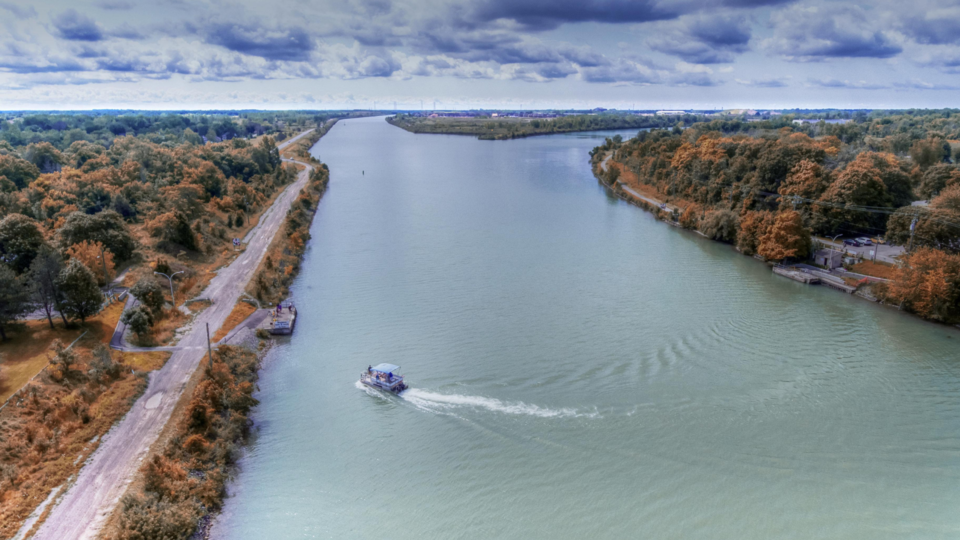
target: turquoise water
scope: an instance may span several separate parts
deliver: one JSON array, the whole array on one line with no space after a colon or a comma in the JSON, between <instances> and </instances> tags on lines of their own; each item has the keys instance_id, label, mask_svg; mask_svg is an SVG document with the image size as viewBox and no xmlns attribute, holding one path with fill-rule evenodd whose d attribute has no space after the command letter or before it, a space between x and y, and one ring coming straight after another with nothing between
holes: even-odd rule
<instances>
[{"instance_id":1,"label":"turquoise water","mask_svg":"<svg viewBox=\"0 0 960 540\"><path fill-rule=\"evenodd\" d=\"M798 284L772 274L766 266L727 247L657 222L649 214L609 196L590 175L587 152L608 134L575 134L496 142L453 136L413 135L374 118L339 122L312 151L331 167L331 182L312 227L312 239L294 292L300 318L295 336L273 349L262 370L255 435L212 536L217 539L311 538L472 539L676 538L681 539L957 538L960 529L960 334L827 289ZM400 398L358 388L360 370L383 361L400 364L412 388Z\"/></svg>"}]
</instances>

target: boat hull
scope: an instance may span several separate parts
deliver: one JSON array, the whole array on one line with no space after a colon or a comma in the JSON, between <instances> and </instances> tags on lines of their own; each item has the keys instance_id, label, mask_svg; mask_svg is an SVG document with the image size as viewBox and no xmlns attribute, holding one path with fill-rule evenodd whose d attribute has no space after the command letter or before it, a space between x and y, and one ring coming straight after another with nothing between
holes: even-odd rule
<instances>
[{"instance_id":1,"label":"boat hull","mask_svg":"<svg viewBox=\"0 0 960 540\"><path fill-rule=\"evenodd\" d=\"M361 377L360 382L365 385L373 388L398 394L408 388L402 380L389 383L366 377Z\"/></svg>"}]
</instances>

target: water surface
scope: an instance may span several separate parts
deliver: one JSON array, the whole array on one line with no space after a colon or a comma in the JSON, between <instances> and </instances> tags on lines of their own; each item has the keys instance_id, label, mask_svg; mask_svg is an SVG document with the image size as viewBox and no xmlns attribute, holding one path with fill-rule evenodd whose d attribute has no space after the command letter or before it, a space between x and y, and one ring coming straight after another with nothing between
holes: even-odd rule
<instances>
[{"instance_id":1,"label":"water surface","mask_svg":"<svg viewBox=\"0 0 960 540\"><path fill-rule=\"evenodd\" d=\"M331 182L312 227L312 240L294 290L300 318L295 336L272 351L261 374L256 434L213 535L217 539L309 538L476 539L678 538L715 540L953 538L960 536L960 334L827 289L798 284L772 274L766 266L727 247L659 223L648 214L607 195L591 175L586 153L610 134L573 134L495 142L455 136L414 135L372 118L339 122L312 151L331 167ZM366 391L355 384L362 368L384 361L402 365L412 389L399 398Z\"/></svg>"}]
</instances>

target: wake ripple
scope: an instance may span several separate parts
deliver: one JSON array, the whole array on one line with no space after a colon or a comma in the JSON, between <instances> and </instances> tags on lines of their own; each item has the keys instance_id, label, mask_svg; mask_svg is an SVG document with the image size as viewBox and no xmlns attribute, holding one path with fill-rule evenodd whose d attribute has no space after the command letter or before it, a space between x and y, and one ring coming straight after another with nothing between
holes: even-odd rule
<instances>
[{"instance_id":1,"label":"wake ripple","mask_svg":"<svg viewBox=\"0 0 960 540\"><path fill-rule=\"evenodd\" d=\"M504 402L498 399L479 396L471 396L455 394L441 394L414 388L402 392L399 397L424 410L432 412L439 412L457 408L468 407L488 410L488 411L514 415L524 415L545 418L582 417L594 417L597 413L583 414L571 408L553 409L520 402Z\"/></svg>"}]
</instances>

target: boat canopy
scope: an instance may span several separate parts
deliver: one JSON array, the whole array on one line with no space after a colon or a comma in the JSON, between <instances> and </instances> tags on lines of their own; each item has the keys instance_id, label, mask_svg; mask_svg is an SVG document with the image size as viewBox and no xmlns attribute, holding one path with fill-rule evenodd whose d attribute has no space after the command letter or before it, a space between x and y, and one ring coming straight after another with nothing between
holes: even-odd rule
<instances>
[{"instance_id":1,"label":"boat canopy","mask_svg":"<svg viewBox=\"0 0 960 540\"><path fill-rule=\"evenodd\" d=\"M382 363L372 367L372 371L384 373L394 373L399 371L400 366L386 363Z\"/></svg>"}]
</instances>

